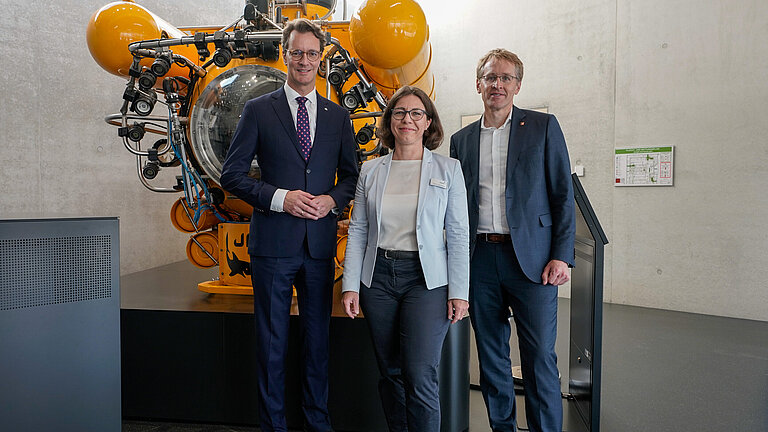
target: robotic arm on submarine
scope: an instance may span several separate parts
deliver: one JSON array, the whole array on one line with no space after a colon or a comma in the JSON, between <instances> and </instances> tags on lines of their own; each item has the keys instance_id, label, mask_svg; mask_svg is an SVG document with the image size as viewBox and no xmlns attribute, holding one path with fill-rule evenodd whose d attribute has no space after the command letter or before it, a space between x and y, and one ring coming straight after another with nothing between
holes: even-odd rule
<instances>
[{"instance_id":1,"label":"robotic arm on submarine","mask_svg":"<svg viewBox=\"0 0 768 432\"><path fill-rule=\"evenodd\" d=\"M421 7L414 0L366 0L348 21L328 21L336 6L336 0L246 0L242 15L227 26L175 27L132 0L112 2L96 11L88 23L87 40L92 57L106 71L127 79L119 112L106 117L107 123L118 126L118 135L127 150L136 157L138 176L143 185L153 192L183 194L171 207L171 222L179 230L191 235L186 248L189 261L201 268L219 266L219 280L200 283L199 289L206 292L251 294L251 286L247 250L248 221L253 210L250 206L222 189L219 183L223 163L245 102L281 87L286 78L280 45L282 28L286 22L301 17L312 19L327 32L327 44L315 84L319 92L350 111L361 161L378 154L380 147L375 137L376 120L389 97L403 84L418 86L433 98L434 80L430 67L432 54L427 23ZM341 272L346 241L345 224L340 224L337 246L337 278ZM257 177L260 169L254 160L249 174ZM160 172L173 169L175 182ZM158 185L162 178L170 184Z\"/></svg>"}]
</instances>

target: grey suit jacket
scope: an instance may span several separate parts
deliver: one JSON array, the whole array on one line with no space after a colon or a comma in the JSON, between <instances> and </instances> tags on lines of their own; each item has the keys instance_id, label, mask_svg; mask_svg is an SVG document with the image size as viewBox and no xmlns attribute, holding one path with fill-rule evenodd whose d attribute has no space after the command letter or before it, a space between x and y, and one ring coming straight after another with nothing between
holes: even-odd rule
<instances>
[{"instance_id":1,"label":"grey suit jacket","mask_svg":"<svg viewBox=\"0 0 768 432\"><path fill-rule=\"evenodd\" d=\"M422 270L429 289L448 285L448 298L468 300L469 282L469 226L465 185L460 164L456 160L424 150L422 161L416 224L416 233ZM359 291L361 282L366 286L370 286L375 266L379 236L382 200L389 174L392 154L364 162L357 184L354 205L350 221L348 241L345 256L345 265L342 291Z\"/></svg>"}]
</instances>

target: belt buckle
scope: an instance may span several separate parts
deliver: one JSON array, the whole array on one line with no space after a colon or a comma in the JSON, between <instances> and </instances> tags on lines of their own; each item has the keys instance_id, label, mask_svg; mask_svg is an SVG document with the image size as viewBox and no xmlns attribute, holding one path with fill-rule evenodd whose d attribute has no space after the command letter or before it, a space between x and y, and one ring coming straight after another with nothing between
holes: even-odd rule
<instances>
[{"instance_id":1,"label":"belt buckle","mask_svg":"<svg viewBox=\"0 0 768 432\"><path fill-rule=\"evenodd\" d=\"M384 255L385 259L386 259L394 260L395 258L394 257L390 257L389 254L390 251L386 249L384 249Z\"/></svg>"},{"instance_id":2,"label":"belt buckle","mask_svg":"<svg viewBox=\"0 0 768 432\"><path fill-rule=\"evenodd\" d=\"M504 239L504 234L492 233L483 233L483 237L484 239L487 243L496 244L500 244L504 243L505 237Z\"/></svg>"}]
</instances>

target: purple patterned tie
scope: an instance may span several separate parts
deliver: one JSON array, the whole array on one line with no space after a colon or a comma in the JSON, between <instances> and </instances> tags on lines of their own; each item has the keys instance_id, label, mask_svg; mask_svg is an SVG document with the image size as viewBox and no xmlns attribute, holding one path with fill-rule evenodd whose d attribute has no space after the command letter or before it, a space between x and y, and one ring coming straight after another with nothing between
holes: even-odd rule
<instances>
[{"instance_id":1,"label":"purple patterned tie","mask_svg":"<svg viewBox=\"0 0 768 432\"><path fill-rule=\"evenodd\" d=\"M306 162L309 156L311 148L311 141L309 119L308 112L305 104L308 99L305 97L300 96L295 99L298 103L297 120L297 133L303 156Z\"/></svg>"}]
</instances>

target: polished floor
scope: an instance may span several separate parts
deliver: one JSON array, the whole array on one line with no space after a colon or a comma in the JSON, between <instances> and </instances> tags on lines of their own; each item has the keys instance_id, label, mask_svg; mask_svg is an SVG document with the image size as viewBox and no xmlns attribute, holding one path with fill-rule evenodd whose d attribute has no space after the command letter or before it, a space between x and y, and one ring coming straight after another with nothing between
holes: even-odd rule
<instances>
[{"instance_id":1,"label":"polished floor","mask_svg":"<svg viewBox=\"0 0 768 432\"><path fill-rule=\"evenodd\" d=\"M123 422L122 432L256 432L260 430L254 427L231 425L217 425L199 424L177 423L128 420ZM470 431L490 431L487 419L485 415L483 401L480 391L476 390L470 390ZM522 403L522 398L518 398Z\"/></svg>"},{"instance_id":2,"label":"polished floor","mask_svg":"<svg viewBox=\"0 0 768 432\"><path fill-rule=\"evenodd\" d=\"M702 432L744 431L749 432L768 432L768 322L743 320L610 304L604 304L601 428L603 432L632 432L636 431L673 432L691 431ZM195 425L138 421L124 421L124 432L193 432L257 431L258 429L239 426ZM564 391L567 391L568 327L568 300L560 299L560 330L557 346ZM481 395L474 389L470 396L470 431L489 431ZM520 427L526 427L522 418Z\"/></svg>"}]
</instances>

